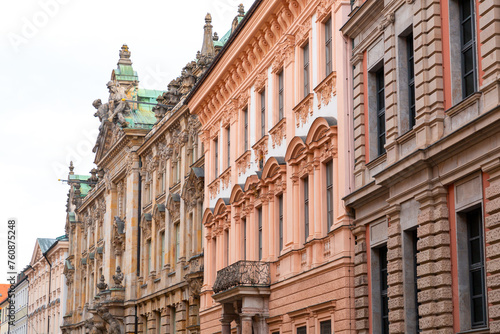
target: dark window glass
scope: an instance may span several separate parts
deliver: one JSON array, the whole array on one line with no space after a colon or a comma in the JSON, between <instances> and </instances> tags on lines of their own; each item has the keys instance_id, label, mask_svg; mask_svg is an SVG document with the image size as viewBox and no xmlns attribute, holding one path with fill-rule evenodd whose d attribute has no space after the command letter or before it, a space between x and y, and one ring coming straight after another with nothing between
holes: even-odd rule
<instances>
[{"instance_id":1,"label":"dark window glass","mask_svg":"<svg viewBox=\"0 0 500 334\"><path fill-rule=\"evenodd\" d=\"M326 321L320 322L320 334L332 334L331 331L331 320Z\"/></svg>"},{"instance_id":2,"label":"dark window glass","mask_svg":"<svg viewBox=\"0 0 500 334\"><path fill-rule=\"evenodd\" d=\"M265 105L265 90L263 90L260 95L261 99L260 98L261 110L261 136L262 138L265 134L265 110L266 112Z\"/></svg>"},{"instance_id":3,"label":"dark window glass","mask_svg":"<svg viewBox=\"0 0 500 334\"><path fill-rule=\"evenodd\" d=\"M387 279L388 275L387 270L387 248L388 247L384 246L378 249L379 254L380 274L380 286L381 308L381 314L382 334L389 334L389 319L388 296L388 288Z\"/></svg>"},{"instance_id":4,"label":"dark window glass","mask_svg":"<svg viewBox=\"0 0 500 334\"><path fill-rule=\"evenodd\" d=\"M333 199L333 161L329 161L326 165L326 180L327 202L327 232L329 232L334 220Z\"/></svg>"},{"instance_id":5,"label":"dark window glass","mask_svg":"<svg viewBox=\"0 0 500 334\"><path fill-rule=\"evenodd\" d=\"M413 38L413 34L409 34L406 39L408 60L408 91L409 113L409 129L412 129L416 122L415 117L416 117L415 110L415 89L414 66L414 57Z\"/></svg>"},{"instance_id":6,"label":"dark window glass","mask_svg":"<svg viewBox=\"0 0 500 334\"><path fill-rule=\"evenodd\" d=\"M282 195L278 197L279 213L279 250L281 251L283 248L283 197Z\"/></svg>"},{"instance_id":7,"label":"dark window glass","mask_svg":"<svg viewBox=\"0 0 500 334\"><path fill-rule=\"evenodd\" d=\"M385 153L385 148L384 148L386 140L385 135L385 95L384 74L384 70L383 68L376 72L377 107L377 120L378 152L379 155Z\"/></svg>"},{"instance_id":8,"label":"dark window glass","mask_svg":"<svg viewBox=\"0 0 500 334\"><path fill-rule=\"evenodd\" d=\"M461 48L462 70L462 89L463 99L474 93L476 89L475 78L476 78L475 42L474 15L474 0L464 0L459 1L460 21Z\"/></svg>"},{"instance_id":9,"label":"dark window glass","mask_svg":"<svg viewBox=\"0 0 500 334\"><path fill-rule=\"evenodd\" d=\"M231 142L230 135L230 126L228 126L226 130L227 136L227 167L229 168L231 164L230 149L230 140Z\"/></svg>"},{"instance_id":10,"label":"dark window glass","mask_svg":"<svg viewBox=\"0 0 500 334\"><path fill-rule=\"evenodd\" d=\"M263 246L262 237L262 208L259 208L258 211L258 242L259 256L259 260L262 260L262 244Z\"/></svg>"},{"instance_id":11,"label":"dark window glass","mask_svg":"<svg viewBox=\"0 0 500 334\"><path fill-rule=\"evenodd\" d=\"M230 242L229 237L229 231L226 230L225 232L226 242L226 266L230 265L229 264L230 251L229 242Z\"/></svg>"},{"instance_id":12,"label":"dark window glass","mask_svg":"<svg viewBox=\"0 0 500 334\"><path fill-rule=\"evenodd\" d=\"M284 115L284 92L283 75L283 71L282 69L278 76L278 96L279 120L283 119Z\"/></svg>"},{"instance_id":13,"label":"dark window glass","mask_svg":"<svg viewBox=\"0 0 500 334\"><path fill-rule=\"evenodd\" d=\"M482 221L480 208L467 213L468 237L469 269L469 284L471 300L471 322L472 328L482 327L486 326L486 310L484 261L483 244Z\"/></svg>"},{"instance_id":14,"label":"dark window glass","mask_svg":"<svg viewBox=\"0 0 500 334\"><path fill-rule=\"evenodd\" d=\"M247 250L246 252L247 244L247 235L246 222L246 218L243 218L243 259L246 260L247 258Z\"/></svg>"},{"instance_id":15,"label":"dark window glass","mask_svg":"<svg viewBox=\"0 0 500 334\"><path fill-rule=\"evenodd\" d=\"M308 177L307 177L303 179L304 195L304 244L307 240L308 235L309 237L309 190Z\"/></svg>"},{"instance_id":16,"label":"dark window glass","mask_svg":"<svg viewBox=\"0 0 500 334\"><path fill-rule=\"evenodd\" d=\"M303 72L304 92L304 97L305 97L309 94L310 90L309 85L309 44L306 44L303 48Z\"/></svg>"},{"instance_id":17,"label":"dark window glass","mask_svg":"<svg viewBox=\"0 0 500 334\"><path fill-rule=\"evenodd\" d=\"M418 306L419 308L418 297L418 285L417 266L418 265L417 260L417 252L418 254L417 246L418 238L417 234L417 230L411 231L412 235L413 260L414 280L414 292L415 308L415 312L414 312L416 328L417 332L421 332L421 330L419 326L419 318L420 320Z\"/></svg>"},{"instance_id":18,"label":"dark window glass","mask_svg":"<svg viewBox=\"0 0 500 334\"><path fill-rule=\"evenodd\" d=\"M243 110L244 116L244 150L247 151L248 149L248 110L246 107L244 111Z\"/></svg>"},{"instance_id":19,"label":"dark window glass","mask_svg":"<svg viewBox=\"0 0 500 334\"><path fill-rule=\"evenodd\" d=\"M332 65L332 32L331 34L332 28L332 22L331 17L325 24L325 62L326 76L328 76L332 71L333 70Z\"/></svg>"},{"instance_id":20,"label":"dark window glass","mask_svg":"<svg viewBox=\"0 0 500 334\"><path fill-rule=\"evenodd\" d=\"M219 174L218 171L218 150L219 152L218 143L218 139L215 139L214 142L214 169L215 173L214 177L217 178Z\"/></svg>"},{"instance_id":21,"label":"dark window glass","mask_svg":"<svg viewBox=\"0 0 500 334\"><path fill-rule=\"evenodd\" d=\"M307 334L307 330L306 326L301 326L303 327L298 327L297 330L297 334Z\"/></svg>"}]
</instances>

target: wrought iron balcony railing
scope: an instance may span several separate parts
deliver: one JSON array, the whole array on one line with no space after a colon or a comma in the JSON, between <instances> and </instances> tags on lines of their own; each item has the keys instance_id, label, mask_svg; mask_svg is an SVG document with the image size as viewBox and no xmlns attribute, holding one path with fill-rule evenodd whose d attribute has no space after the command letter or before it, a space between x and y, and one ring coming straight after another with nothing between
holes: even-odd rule
<instances>
[{"instance_id":1,"label":"wrought iron balcony railing","mask_svg":"<svg viewBox=\"0 0 500 334\"><path fill-rule=\"evenodd\" d=\"M229 289L236 286L267 287L270 285L270 265L268 262L252 261L239 261L218 271L216 279L213 288L214 293L218 293Z\"/></svg>"}]
</instances>

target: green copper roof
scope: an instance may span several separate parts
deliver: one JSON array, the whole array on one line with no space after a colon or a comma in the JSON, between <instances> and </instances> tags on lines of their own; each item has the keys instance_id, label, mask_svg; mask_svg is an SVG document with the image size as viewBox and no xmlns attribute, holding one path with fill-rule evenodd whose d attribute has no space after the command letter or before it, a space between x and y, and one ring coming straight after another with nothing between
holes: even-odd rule
<instances>
[{"instance_id":1,"label":"green copper roof","mask_svg":"<svg viewBox=\"0 0 500 334\"><path fill-rule=\"evenodd\" d=\"M152 110L154 105L139 103L132 103L131 101L130 105L132 109L132 113L126 116L125 117L128 123L129 123L128 128L140 128L151 129L156 122L156 118ZM132 100L142 102L157 103L156 99L159 95L163 94L163 91L138 88L132 94Z\"/></svg>"},{"instance_id":2,"label":"green copper roof","mask_svg":"<svg viewBox=\"0 0 500 334\"><path fill-rule=\"evenodd\" d=\"M69 222L74 222L76 221L76 217L74 212L69 212L68 214Z\"/></svg>"},{"instance_id":3,"label":"green copper roof","mask_svg":"<svg viewBox=\"0 0 500 334\"><path fill-rule=\"evenodd\" d=\"M117 69L114 70L115 74L116 80L129 81L138 81L138 76L136 71L134 71L132 66L130 65L119 64Z\"/></svg>"},{"instance_id":4,"label":"green copper roof","mask_svg":"<svg viewBox=\"0 0 500 334\"><path fill-rule=\"evenodd\" d=\"M57 240L58 239L44 238L38 238L37 240L39 245L42 252L43 253L45 253Z\"/></svg>"},{"instance_id":5,"label":"green copper roof","mask_svg":"<svg viewBox=\"0 0 500 334\"><path fill-rule=\"evenodd\" d=\"M214 41L214 46L218 46L223 47L228 40L231 35L231 29L229 29L218 41ZM237 17L238 21L238 24L242 21L244 17Z\"/></svg>"},{"instance_id":6,"label":"green copper roof","mask_svg":"<svg viewBox=\"0 0 500 334\"><path fill-rule=\"evenodd\" d=\"M80 183L80 190L81 194L80 197L85 197L88 193L90 189L91 189L89 185L85 183ZM85 181L89 179L91 177L87 175L70 175L70 180L80 180Z\"/></svg>"}]
</instances>

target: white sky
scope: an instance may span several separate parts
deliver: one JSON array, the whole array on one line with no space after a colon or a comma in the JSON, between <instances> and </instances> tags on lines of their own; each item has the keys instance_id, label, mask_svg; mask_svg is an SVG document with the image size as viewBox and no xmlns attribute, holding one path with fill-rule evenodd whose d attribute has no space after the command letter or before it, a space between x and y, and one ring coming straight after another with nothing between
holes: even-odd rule
<instances>
[{"instance_id":1,"label":"white sky","mask_svg":"<svg viewBox=\"0 0 500 334\"><path fill-rule=\"evenodd\" d=\"M183 66L195 58L196 52L201 49L205 14L210 11L215 32L221 36L228 30L241 2L247 11L254 0L187 0L183 1L137 0L31 0L13 1L1 0L0 5L0 171L2 181L0 188L0 283L6 283L7 261L6 231L8 217L18 218L17 272L21 270L30 262L36 238L53 238L63 235L66 214L65 209L68 187L57 180L67 178L69 161L74 160L76 174L87 174L93 167L93 149L99 123L93 116L95 110L91 104L94 99L108 100L106 84L119 58L118 53L123 42L129 46L134 68L138 73L141 87L166 90L168 82L180 75Z\"/></svg>"}]
</instances>

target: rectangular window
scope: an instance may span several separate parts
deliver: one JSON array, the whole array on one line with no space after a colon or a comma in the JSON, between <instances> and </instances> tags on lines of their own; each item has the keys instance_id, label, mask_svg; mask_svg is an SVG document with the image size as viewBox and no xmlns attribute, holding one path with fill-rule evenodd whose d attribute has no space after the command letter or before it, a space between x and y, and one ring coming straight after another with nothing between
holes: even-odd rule
<instances>
[{"instance_id":1,"label":"rectangular window","mask_svg":"<svg viewBox=\"0 0 500 334\"><path fill-rule=\"evenodd\" d=\"M230 149L230 139L231 141L230 134L230 127L229 125L226 129L227 141L227 168L229 168L231 164Z\"/></svg>"},{"instance_id":2,"label":"rectangular window","mask_svg":"<svg viewBox=\"0 0 500 334\"><path fill-rule=\"evenodd\" d=\"M175 245L176 243L175 258L176 262L178 262L180 254L180 227L178 222L176 225L175 223Z\"/></svg>"},{"instance_id":3,"label":"rectangular window","mask_svg":"<svg viewBox=\"0 0 500 334\"><path fill-rule=\"evenodd\" d=\"M161 240L161 244L160 263L160 270L164 267L165 263L165 256L164 258L165 250L165 232L162 232L160 236Z\"/></svg>"},{"instance_id":4,"label":"rectangular window","mask_svg":"<svg viewBox=\"0 0 500 334\"><path fill-rule=\"evenodd\" d=\"M279 215L279 251L283 250L283 195L281 195L278 197Z\"/></svg>"},{"instance_id":5,"label":"rectangular window","mask_svg":"<svg viewBox=\"0 0 500 334\"><path fill-rule=\"evenodd\" d=\"M409 126L410 131L414 126L416 122L415 95L415 87L414 64L414 57L413 38L413 34L411 34L406 37L406 41L408 61L407 68L408 66L408 94Z\"/></svg>"},{"instance_id":6,"label":"rectangular window","mask_svg":"<svg viewBox=\"0 0 500 334\"><path fill-rule=\"evenodd\" d=\"M385 95L384 72L383 68L376 72L376 90L377 112L377 148L379 156L385 153L385 144L386 140L385 135Z\"/></svg>"},{"instance_id":7,"label":"rectangular window","mask_svg":"<svg viewBox=\"0 0 500 334\"><path fill-rule=\"evenodd\" d=\"M262 138L265 134L266 133L265 128L265 118L266 114L265 95L265 88L260 94L260 98L261 116L260 120L261 124L261 136Z\"/></svg>"},{"instance_id":8,"label":"rectangular window","mask_svg":"<svg viewBox=\"0 0 500 334\"><path fill-rule=\"evenodd\" d=\"M304 243L306 243L309 235L309 189L308 177L307 177L303 179L304 207Z\"/></svg>"},{"instance_id":9,"label":"rectangular window","mask_svg":"<svg viewBox=\"0 0 500 334\"><path fill-rule=\"evenodd\" d=\"M156 332L157 334L161 334L162 333L161 328L162 324L161 317L161 313L157 311L155 312L156 324Z\"/></svg>"},{"instance_id":10,"label":"rectangular window","mask_svg":"<svg viewBox=\"0 0 500 334\"><path fill-rule=\"evenodd\" d=\"M230 265L229 264L230 251L229 244L229 232L227 229L225 232L226 251L226 266Z\"/></svg>"},{"instance_id":11,"label":"rectangular window","mask_svg":"<svg viewBox=\"0 0 500 334\"><path fill-rule=\"evenodd\" d=\"M415 312L414 312L416 332L420 334L421 331L419 327L419 313L418 306L419 308L418 297L418 285L417 264L418 266L417 259L417 252L418 254L417 246L418 238L417 231L415 228L415 230L411 232L412 242L412 252L413 258L412 256L413 266L413 276L414 282L413 286L414 290Z\"/></svg>"},{"instance_id":12,"label":"rectangular window","mask_svg":"<svg viewBox=\"0 0 500 334\"><path fill-rule=\"evenodd\" d=\"M332 28L332 20L330 17L327 22L325 24L325 64L326 76L327 76L331 73L333 69L332 64L332 32L331 34Z\"/></svg>"},{"instance_id":13,"label":"rectangular window","mask_svg":"<svg viewBox=\"0 0 500 334\"><path fill-rule=\"evenodd\" d=\"M326 195L327 206L326 204L327 212L327 233L329 232L332 226L334 221L333 198L333 161L329 161L326 165L326 189L327 197Z\"/></svg>"},{"instance_id":14,"label":"rectangular window","mask_svg":"<svg viewBox=\"0 0 500 334\"><path fill-rule=\"evenodd\" d=\"M218 139L215 139L214 142L214 178L216 178L219 176L218 167L218 162L219 162L218 158L219 152L218 143Z\"/></svg>"},{"instance_id":15,"label":"rectangular window","mask_svg":"<svg viewBox=\"0 0 500 334\"><path fill-rule=\"evenodd\" d=\"M305 326L301 326L303 327L298 327L297 330L297 334L307 334L307 327Z\"/></svg>"},{"instance_id":16,"label":"rectangular window","mask_svg":"<svg viewBox=\"0 0 500 334\"><path fill-rule=\"evenodd\" d=\"M309 82L309 44L307 43L303 48L303 74L304 94L304 98L308 95L310 91Z\"/></svg>"},{"instance_id":17,"label":"rectangular window","mask_svg":"<svg viewBox=\"0 0 500 334\"><path fill-rule=\"evenodd\" d=\"M478 328L486 326L487 322L486 315L485 280L482 225L481 209L477 209L470 212L466 215L468 235L469 281L471 313L471 328Z\"/></svg>"},{"instance_id":18,"label":"rectangular window","mask_svg":"<svg viewBox=\"0 0 500 334\"><path fill-rule=\"evenodd\" d=\"M246 107L243 112L244 120L244 130L243 128L244 134L244 151L247 151L248 149L249 144L248 141L248 110Z\"/></svg>"},{"instance_id":19,"label":"rectangular window","mask_svg":"<svg viewBox=\"0 0 500 334\"><path fill-rule=\"evenodd\" d=\"M331 320L326 321L320 322L320 334L332 334L331 329Z\"/></svg>"},{"instance_id":20,"label":"rectangular window","mask_svg":"<svg viewBox=\"0 0 500 334\"><path fill-rule=\"evenodd\" d=\"M262 235L262 223L263 225L262 218L262 207L261 207L257 209L258 219L258 248L259 252L258 257L259 260L262 260L262 248L263 244Z\"/></svg>"},{"instance_id":21,"label":"rectangular window","mask_svg":"<svg viewBox=\"0 0 500 334\"><path fill-rule=\"evenodd\" d=\"M476 88L475 79L476 81L475 48L475 35L474 0L464 0L459 1L460 21L461 52L462 68L462 92L463 98L467 97L475 92Z\"/></svg>"},{"instance_id":22,"label":"rectangular window","mask_svg":"<svg viewBox=\"0 0 500 334\"><path fill-rule=\"evenodd\" d=\"M246 222L246 218L244 218L242 219L243 223L242 227L243 229L243 260L246 260L247 258L247 233Z\"/></svg>"},{"instance_id":23,"label":"rectangular window","mask_svg":"<svg viewBox=\"0 0 500 334\"><path fill-rule=\"evenodd\" d=\"M175 308L172 308L171 315L171 326L170 324L171 330L171 334L176 334L176 312Z\"/></svg>"},{"instance_id":24,"label":"rectangular window","mask_svg":"<svg viewBox=\"0 0 500 334\"><path fill-rule=\"evenodd\" d=\"M387 246L384 246L378 249L380 273L380 286L381 316L381 324L382 334L389 334L389 319L388 296L388 285L387 280L388 276L387 267Z\"/></svg>"},{"instance_id":25,"label":"rectangular window","mask_svg":"<svg viewBox=\"0 0 500 334\"><path fill-rule=\"evenodd\" d=\"M279 120L283 119L284 115L284 87L283 78L284 72L282 69L281 71L278 75L278 116Z\"/></svg>"},{"instance_id":26,"label":"rectangular window","mask_svg":"<svg viewBox=\"0 0 500 334\"><path fill-rule=\"evenodd\" d=\"M160 190L162 194L165 190L165 173L163 172L161 172L160 183Z\"/></svg>"},{"instance_id":27,"label":"rectangular window","mask_svg":"<svg viewBox=\"0 0 500 334\"><path fill-rule=\"evenodd\" d=\"M151 240L148 240L147 243L147 254L148 258L147 267L147 273L148 275L151 271L152 267L152 263L151 254L152 256L151 247Z\"/></svg>"}]
</instances>

